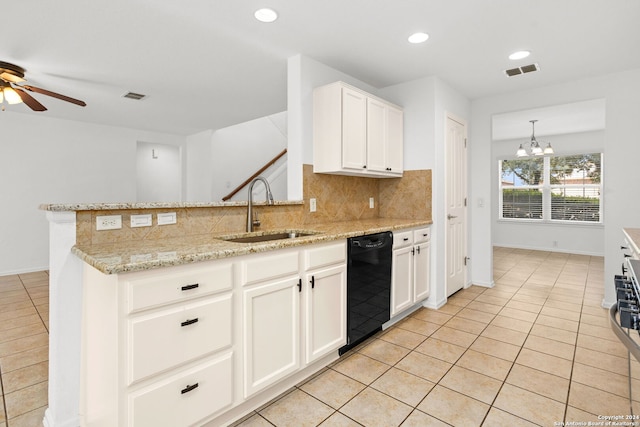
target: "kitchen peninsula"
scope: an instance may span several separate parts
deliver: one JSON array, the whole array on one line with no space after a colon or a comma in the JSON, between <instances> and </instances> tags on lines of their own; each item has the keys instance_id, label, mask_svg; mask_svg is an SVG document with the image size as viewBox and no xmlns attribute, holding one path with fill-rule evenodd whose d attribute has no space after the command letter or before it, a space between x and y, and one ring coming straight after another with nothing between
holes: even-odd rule
<instances>
[{"instance_id":1,"label":"kitchen peninsula","mask_svg":"<svg viewBox=\"0 0 640 427\"><path fill-rule=\"evenodd\" d=\"M291 357L286 347L281 355L292 358L294 365L272 370L267 360L252 360L251 346L271 341L270 331L262 329L259 319L270 318L265 312L256 316L258 329L242 308L253 304L268 304L271 293L292 296L292 291L277 287L281 280L299 279L301 290L303 280L314 275L318 279L339 280L345 272L345 239L379 231L407 229L431 224L430 187L423 186L425 174L430 180L430 171L415 171L415 179L395 180L393 194L414 195L401 208L420 206L420 210L402 215L395 211L401 205L387 206L381 201L372 212L362 209L371 193L382 199L385 189L363 190L358 197L349 191L336 201L343 206L341 222L331 210L310 219L306 202L279 202L272 206L257 203L263 230L298 230L310 235L256 243L228 242L244 230L246 202L208 203L43 205L51 224L50 405L45 416L53 421L61 414L77 414L78 425L133 425L166 405L164 390L178 380L186 396L199 386L204 397L208 381L187 382L188 375L217 379L215 403L205 401L206 413L187 405L175 413L192 414L181 422L187 425L204 421L226 422L267 400L338 357L333 347L315 348L301 338L287 343L297 353ZM216 334L199 335L183 346L170 344L172 335L159 339L155 327L173 316L181 319L183 331L199 321L196 330L205 330L205 324L217 323ZM300 307L277 307L275 311L302 317L292 330L308 337L312 330L302 316L307 315L314 302L305 300ZM122 229L96 231L96 216L121 215ZM153 215L152 227L130 228L130 215ZM157 225L157 213L176 213L176 224ZM176 276L188 279L180 283L187 297L175 299ZM312 193L324 207L330 205L322 196ZM343 210L355 201L358 206L351 212ZM201 310L198 317L190 317L191 310ZM341 312L333 306L325 315ZM347 177L327 177L338 181ZM327 294L335 300L340 294ZM136 406L136 411L121 409Z\"/></svg>"}]
</instances>

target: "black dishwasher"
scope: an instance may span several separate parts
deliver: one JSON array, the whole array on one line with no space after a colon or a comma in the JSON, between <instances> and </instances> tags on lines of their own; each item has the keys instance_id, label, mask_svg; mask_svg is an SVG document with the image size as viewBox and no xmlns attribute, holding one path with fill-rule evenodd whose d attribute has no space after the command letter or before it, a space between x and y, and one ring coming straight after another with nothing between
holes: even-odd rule
<instances>
[{"instance_id":1,"label":"black dishwasher","mask_svg":"<svg viewBox=\"0 0 640 427\"><path fill-rule=\"evenodd\" d=\"M393 237L391 232L382 232L348 239L347 292L347 344L338 351L340 355L344 353L381 329L383 324L390 319L391 270Z\"/></svg>"}]
</instances>

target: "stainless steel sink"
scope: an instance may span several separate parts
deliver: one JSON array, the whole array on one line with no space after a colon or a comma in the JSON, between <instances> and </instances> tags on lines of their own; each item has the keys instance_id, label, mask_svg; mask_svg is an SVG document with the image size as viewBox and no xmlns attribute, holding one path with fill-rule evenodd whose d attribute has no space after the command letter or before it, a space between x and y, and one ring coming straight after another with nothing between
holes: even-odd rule
<instances>
[{"instance_id":1,"label":"stainless steel sink","mask_svg":"<svg viewBox=\"0 0 640 427\"><path fill-rule=\"evenodd\" d=\"M263 232L255 232L218 237L222 240L239 243L254 243L271 241L276 240L291 239L319 234L318 232L306 230L286 230L282 231L277 231L271 232L267 231Z\"/></svg>"}]
</instances>

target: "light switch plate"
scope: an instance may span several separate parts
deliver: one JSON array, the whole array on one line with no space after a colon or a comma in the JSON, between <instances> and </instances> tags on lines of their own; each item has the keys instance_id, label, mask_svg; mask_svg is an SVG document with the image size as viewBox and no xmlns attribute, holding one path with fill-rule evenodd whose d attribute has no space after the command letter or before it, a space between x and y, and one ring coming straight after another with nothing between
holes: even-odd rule
<instances>
[{"instance_id":1,"label":"light switch plate","mask_svg":"<svg viewBox=\"0 0 640 427\"><path fill-rule=\"evenodd\" d=\"M168 213L158 213L157 215L158 225L163 225L176 224L177 220L177 217L175 212L170 212Z\"/></svg>"},{"instance_id":2,"label":"light switch plate","mask_svg":"<svg viewBox=\"0 0 640 427\"><path fill-rule=\"evenodd\" d=\"M310 208L310 212L316 212L317 208L316 199L314 198L310 198L309 203Z\"/></svg>"},{"instance_id":3,"label":"light switch plate","mask_svg":"<svg viewBox=\"0 0 640 427\"><path fill-rule=\"evenodd\" d=\"M138 215L131 215L130 220L130 225L132 228L139 227L147 227L152 226L152 215L150 214L142 214Z\"/></svg>"},{"instance_id":4,"label":"light switch plate","mask_svg":"<svg viewBox=\"0 0 640 427\"><path fill-rule=\"evenodd\" d=\"M375 197L370 197L369 200L369 206L372 210L373 209L375 205L374 198Z\"/></svg>"}]
</instances>

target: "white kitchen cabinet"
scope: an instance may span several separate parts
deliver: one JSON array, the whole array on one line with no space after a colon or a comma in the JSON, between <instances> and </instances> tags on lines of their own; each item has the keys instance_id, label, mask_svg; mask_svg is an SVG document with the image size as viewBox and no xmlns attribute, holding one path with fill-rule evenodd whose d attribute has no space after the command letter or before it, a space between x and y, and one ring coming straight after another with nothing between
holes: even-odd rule
<instances>
[{"instance_id":1,"label":"white kitchen cabinet","mask_svg":"<svg viewBox=\"0 0 640 427\"><path fill-rule=\"evenodd\" d=\"M306 282L306 288L304 294L304 318L305 364L309 364L334 351L346 344L346 245L342 242L317 247L305 250Z\"/></svg>"},{"instance_id":2,"label":"white kitchen cabinet","mask_svg":"<svg viewBox=\"0 0 640 427\"><path fill-rule=\"evenodd\" d=\"M213 261L193 266L185 266L116 275L105 275L86 265L84 271L82 351L81 381L82 397L81 407L82 426L130 426L162 425L169 421L172 426L190 426L233 405L234 352L232 303L233 299L232 263L227 261Z\"/></svg>"},{"instance_id":3,"label":"white kitchen cabinet","mask_svg":"<svg viewBox=\"0 0 640 427\"><path fill-rule=\"evenodd\" d=\"M314 89L314 104L313 121L314 173L329 173L371 177L398 177L403 175L403 113L401 108L342 82L338 82Z\"/></svg>"},{"instance_id":4,"label":"white kitchen cabinet","mask_svg":"<svg viewBox=\"0 0 640 427\"><path fill-rule=\"evenodd\" d=\"M316 246L302 251L296 249L279 251L273 254L258 254L247 257L243 263L244 276L252 280L244 282L243 295L243 341L244 399L300 369L302 365L306 365L336 350L346 342L346 247L344 242ZM304 272L299 270L302 263Z\"/></svg>"},{"instance_id":5,"label":"white kitchen cabinet","mask_svg":"<svg viewBox=\"0 0 640 427\"><path fill-rule=\"evenodd\" d=\"M346 240L257 253L181 266L139 272L106 275L87 265L84 269L81 386L81 424L91 427L166 425L180 427L206 424L224 425L254 409L254 405L274 397L337 358L337 350L346 343Z\"/></svg>"},{"instance_id":6,"label":"white kitchen cabinet","mask_svg":"<svg viewBox=\"0 0 640 427\"><path fill-rule=\"evenodd\" d=\"M298 286L302 280L298 277L292 277L261 285L256 285L243 291L243 321L244 355L243 367L244 373L244 398L248 397L283 378L299 369L300 365L299 350L300 345L299 316L299 291Z\"/></svg>"},{"instance_id":7,"label":"white kitchen cabinet","mask_svg":"<svg viewBox=\"0 0 640 427\"><path fill-rule=\"evenodd\" d=\"M419 229L399 232L394 232L394 246L392 258L392 281L391 304L391 318L429 297L430 287L430 232L428 227Z\"/></svg>"}]
</instances>

